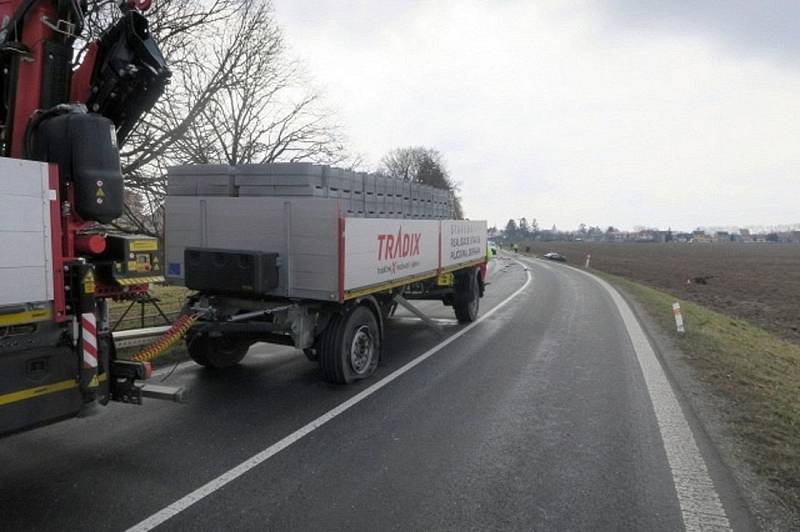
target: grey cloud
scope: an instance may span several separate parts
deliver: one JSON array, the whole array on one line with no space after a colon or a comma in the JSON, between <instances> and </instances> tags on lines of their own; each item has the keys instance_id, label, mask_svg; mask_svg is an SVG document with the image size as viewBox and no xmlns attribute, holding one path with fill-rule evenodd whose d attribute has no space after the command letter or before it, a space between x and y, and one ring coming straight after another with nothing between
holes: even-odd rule
<instances>
[{"instance_id":1,"label":"grey cloud","mask_svg":"<svg viewBox=\"0 0 800 532\"><path fill-rule=\"evenodd\" d=\"M743 55L772 55L775 59L787 62L800 63L800 33L797 29L797 24L800 19L800 2L793 0L758 1L686 0L608 0L600 3L610 24L634 31L657 31L701 35L705 35Z\"/></svg>"}]
</instances>

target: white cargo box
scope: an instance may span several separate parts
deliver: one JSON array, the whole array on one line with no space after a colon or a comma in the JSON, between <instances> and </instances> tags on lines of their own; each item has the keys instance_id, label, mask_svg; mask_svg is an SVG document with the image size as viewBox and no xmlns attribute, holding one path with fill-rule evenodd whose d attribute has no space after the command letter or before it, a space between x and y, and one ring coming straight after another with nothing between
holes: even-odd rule
<instances>
[{"instance_id":1,"label":"white cargo box","mask_svg":"<svg viewBox=\"0 0 800 532\"><path fill-rule=\"evenodd\" d=\"M49 187L48 164L8 158L0 158L0 255L0 307L44 302L53 300L53 272L51 230L51 202L56 200L56 192Z\"/></svg>"},{"instance_id":2,"label":"white cargo box","mask_svg":"<svg viewBox=\"0 0 800 532\"><path fill-rule=\"evenodd\" d=\"M370 218L346 216L346 200L332 198L259 196L245 197L180 196L167 198L165 247L168 281L181 284L185 276L184 253L186 247L278 253L280 262L278 286L269 295L341 302L367 293L379 291L486 261L486 222L443 220L414 220L399 218Z\"/></svg>"}]
</instances>

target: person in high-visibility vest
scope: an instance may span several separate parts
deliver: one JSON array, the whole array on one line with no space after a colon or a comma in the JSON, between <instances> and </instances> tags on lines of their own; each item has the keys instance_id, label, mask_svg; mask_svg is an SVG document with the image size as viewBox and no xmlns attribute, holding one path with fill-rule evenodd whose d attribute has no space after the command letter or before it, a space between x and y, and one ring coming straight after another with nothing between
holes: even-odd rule
<instances>
[{"instance_id":1,"label":"person in high-visibility vest","mask_svg":"<svg viewBox=\"0 0 800 532\"><path fill-rule=\"evenodd\" d=\"M518 245L516 244L512 244L512 249L514 253L517 253L518 251Z\"/></svg>"}]
</instances>

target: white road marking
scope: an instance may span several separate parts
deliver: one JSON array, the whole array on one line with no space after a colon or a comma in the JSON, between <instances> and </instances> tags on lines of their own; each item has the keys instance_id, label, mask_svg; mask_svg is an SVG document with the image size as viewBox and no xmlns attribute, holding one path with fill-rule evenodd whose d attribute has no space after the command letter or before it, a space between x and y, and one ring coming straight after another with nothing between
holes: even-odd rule
<instances>
[{"instance_id":1,"label":"white road marking","mask_svg":"<svg viewBox=\"0 0 800 532\"><path fill-rule=\"evenodd\" d=\"M641 368L655 413L671 472L686 531L712 530L731 530L731 526L690 428L673 390L655 353L640 325L626 301L621 297L617 290L604 280L590 273L570 266L570 269L591 278L607 291L616 305L626 328Z\"/></svg>"},{"instance_id":2,"label":"white road marking","mask_svg":"<svg viewBox=\"0 0 800 532\"><path fill-rule=\"evenodd\" d=\"M526 269L526 281L522 286L473 322L403 366L311 422L197 489L135 525L129 528L127 532L138 532L149 531L182 512L264 462L362 401L429 358L445 347L470 331L514 299L529 286L533 277Z\"/></svg>"},{"instance_id":3,"label":"white road marking","mask_svg":"<svg viewBox=\"0 0 800 532\"><path fill-rule=\"evenodd\" d=\"M423 321L419 317L407 315L395 315L391 317L391 321L407 321L416 322ZM429 318L432 322L444 325L458 325L458 320L453 318Z\"/></svg>"}]
</instances>

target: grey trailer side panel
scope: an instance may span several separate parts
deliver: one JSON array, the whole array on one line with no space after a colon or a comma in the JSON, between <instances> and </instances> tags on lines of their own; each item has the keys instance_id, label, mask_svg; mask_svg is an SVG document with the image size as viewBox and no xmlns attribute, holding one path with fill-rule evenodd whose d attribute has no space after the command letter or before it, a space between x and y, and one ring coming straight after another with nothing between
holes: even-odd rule
<instances>
[{"instance_id":1,"label":"grey trailer side panel","mask_svg":"<svg viewBox=\"0 0 800 532\"><path fill-rule=\"evenodd\" d=\"M307 197L167 197L167 239L166 243L167 277L171 282L182 283L185 270L183 256L185 248L191 246L223 249L274 252L280 254L279 285L270 295L323 300L332 300L338 298L338 230L339 202L334 199Z\"/></svg>"}]
</instances>

